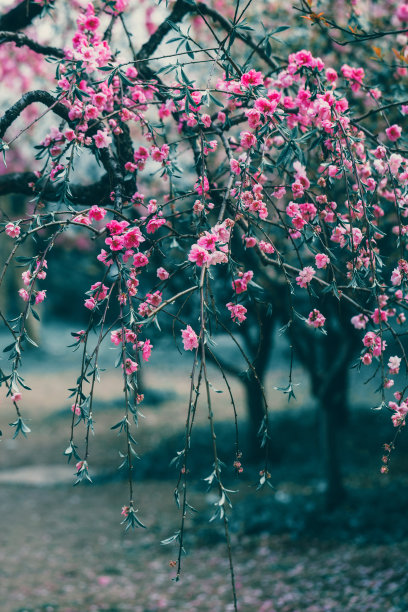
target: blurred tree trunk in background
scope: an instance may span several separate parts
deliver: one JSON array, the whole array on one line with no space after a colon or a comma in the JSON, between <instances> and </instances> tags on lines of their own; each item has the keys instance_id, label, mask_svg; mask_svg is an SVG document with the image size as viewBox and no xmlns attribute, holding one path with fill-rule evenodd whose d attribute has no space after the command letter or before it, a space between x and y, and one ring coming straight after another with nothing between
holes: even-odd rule
<instances>
[{"instance_id":1,"label":"blurred tree trunk in background","mask_svg":"<svg viewBox=\"0 0 408 612\"><path fill-rule=\"evenodd\" d=\"M292 340L296 356L307 371L311 381L311 392L316 400L321 422L321 443L326 484L326 507L330 510L338 506L343 500L346 494L343 482L341 467L341 453L339 449L339 434L343 432L348 420L349 409L348 394L350 361L358 346L356 334L351 330L345 335L346 324L350 319L350 313L343 305L341 309L338 301L335 297L327 296L324 305L324 312L327 316L326 335L317 330L304 330L303 334L300 327L292 336Z\"/></svg>"},{"instance_id":2,"label":"blurred tree trunk in background","mask_svg":"<svg viewBox=\"0 0 408 612\"><path fill-rule=\"evenodd\" d=\"M260 440L258 437L258 432L265 414L265 407L263 395L265 376L273 346L273 333L275 322L273 316L267 314L267 309L263 305L260 309L261 325L258 338L251 340L249 332L244 335L246 346L253 366L256 371L258 380L254 375L252 370L248 369L245 375L241 379L245 389L246 407L248 426L248 460L255 461L263 456L263 451L260 446Z\"/></svg>"},{"instance_id":3,"label":"blurred tree trunk in background","mask_svg":"<svg viewBox=\"0 0 408 612\"><path fill-rule=\"evenodd\" d=\"M246 412L247 416L247 437L245 447L246 455L243 459L252 462L256 461L264 456L264 450L260 447L261 442L258 433L265 414L265 406L263 397L265 376L268 366L273 346L273 332L277 318L271 313L268 303L256 303L256 321L248 319L247 324L240 328L240 333L243 343L243 349L256 372L256 377L253 370L247 365L243 368L235 365L232 361L221 357L216 353L217 359L226 373L238 378L244 388Z\"/></svg>"}]
</instances>

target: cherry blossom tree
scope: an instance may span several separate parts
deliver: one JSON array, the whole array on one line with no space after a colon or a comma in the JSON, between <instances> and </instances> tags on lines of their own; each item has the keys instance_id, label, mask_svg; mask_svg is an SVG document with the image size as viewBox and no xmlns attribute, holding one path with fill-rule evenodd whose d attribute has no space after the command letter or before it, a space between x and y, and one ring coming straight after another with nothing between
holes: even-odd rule
<instances>
[{"instance_id":1,"label":"cherry blossom tree","mask_svg":"<svg viewBox=\"0 0 408 612\"><path fill-rule=\"evenodd\" d=\"M373 408L389 410L396 435L384 452L382 471L386 473L396 437L404 427L408 409L407 388L399 369L408 367L405 344L408 291L407 229L408 203L407 115L408 3L391 1L372 5L361 1L328 3L302 0L290 8L273 1L199 2L189 0L161 3L120 0L80 1L26 0L14 3L0 18L0 50L4 90L0 132L3 159L0 178L0 193L3 198L2 243L9 250L0 273L0 285L15 264L21 265L20 314L12 317L1 311L0 317L9 334L8 365L2 365L0 381L15 406L14 436L29 434L23 411L29 392L20 370L25 347L31 343L29 321L40 318L46 294L43 284L54 247L70 233L89 236L93 248L82 256L97 261L99 271L82 302L89 315L87 328L72 333L81 371L72 392L72 416L65 455L76 463L76 482L92 479L89 453L102 341L106 336L117 349L116 366L123 371L123 417L111 426L123 435L122 468L128 476L129 496L121 509L125 528L143 526L143 508L137 508L133 483L136 426L143 395L138 387L138 372L148 364L153 349L151 326L169 320L177 340L192 357L184 446L177 454L176 500L180 508L180 530L167 540L178 542L177 580L180 575L188 501L190 440L197 408L204 401L208 414L214 461L206 483L219 493L213 518L223 521L230 560L234 605L237 610L228 518L232 505L220 462L213 406L217 399L209 383L207 367L209 359L219 367L229 393L231 368L218 356L211 339L220 332L228 334L247 365L249 395L256 394L258 443L263 450L258 486L272 485L270 458L273 439L264 384L271 331L277 321L290 346L287 386L280 389L289 399L294 395L293 362L298 358L310 372L314 392L326 415L328 448L332 448L344 397L340 392L350 364L362 369L363 378L378 378L379 401ZM239 475L243 468L236 408L231 393L237 436L232 464ZM7 197L14 193L24 198L24 212L14 210ZM336 456L327 456L332 482L338 481ZM261 324L258 339L253 337L254 318ZM239 341L242 337L254 346L247 353Z\"/></svg>"}]
</instances>

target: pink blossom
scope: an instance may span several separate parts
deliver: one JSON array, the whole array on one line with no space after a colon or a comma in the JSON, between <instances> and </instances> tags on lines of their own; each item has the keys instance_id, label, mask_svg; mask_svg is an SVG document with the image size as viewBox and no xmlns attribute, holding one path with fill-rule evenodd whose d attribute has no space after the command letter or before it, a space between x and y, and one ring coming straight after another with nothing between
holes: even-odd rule
<instances>
[{"instance_id":1,"label":"pink blossom","mask_svg":"<svg viewBox=\"0 0 408 612\"><path fill-rule=\"evenodd\" d=\"M28 301L29 299L29 294L27 290L23 288L20 288L18 292L19 296L25 301Z\"/></svg>"},{"instance_id":2,"label":"pink blossom","mask_svg":"<svg viewBox=\"0 0 408 612\"><path fill-rule=\"evenodd\" d=\"M190 95L194 102L196 106L200 105L200 104L202 97L202 93L199 91L192 91Z\"/></svg>"},{"instance_id":3,"label":"pink blossom","mask_svg":"<svg viewBox=\"0 0 408 612\"><path fill-rule=\"evenodd\" d=\"M310 51L304 49L296 53L289 56L291 62L293 58L299 66L304 66L313 67L313 61L314 59Z\"/></svg>"},{"instance_id":4,"label":"pink blossom","mask_svg":"<svg viewBox=\"0 0 408 612\"><path fill-rule=\"evenodd\" d=\"M253 276L253 271L248 271L244 273L240 273L240 277L234 280L233 280L232 284L233 288L237 294L239 294L246 291L248 283L252 280Z\"/></svg>"},{"instance_id":5,"label":"pink blossom","mask_svg":"<svg viewBox=\"0 0 408 612\"><path fill-rule=\"evenodd\" d=\"M136 336L135 332L129 329L125 328L125 338L126 342L134 344L136 341Z\"/></svg>"},{"instance_id":6,"label":"pink blossom","mask_svg":"<svg viewBox=\"0 0 408 612\"><path fill-rule=\"evenodd\" d=\"M125 220L121 221L120 222L114 219L106 224L106 227L112 235L122 234L127 227L129 226L129 222Z\"/></svg>"},{"instance_id":7,"label":"pink blossom","mask_svg":"<svg viewBox=\"0 0 408 612\"><path fill-rule=\"evenodd\" d=\"M154 145L151 149L151 156L153 160L158 162L162 162L166 160L169 154L169 146L165 143L160 149Z\"/></svg>"},{"instance_id":8,"label":"pink blossom","mask_svg":"<svg viewBox=\"0 0 408 612\"><path fill-rule=\"evenodd\" d=\"M355 92L359 90L362 84L363 78L365 77L365 73L363 68L353 68L346 64L341 67L341 72L345 78L351 81L351 89Z\"/></svg>"},{"instance_id":9,"label":"pink blossom","mask_svg":"<svg viewBox=\"0 0 408 612\"><path fill-rule=\"evenodd\" d=\"M256 137L252 133L243 131L245 132L241 132L240 136L240 140L241 146L245 149L250 149L250 148L255 146L257 141L256 142Z\"/></svg>"},{"instance_id":10,"label":"pink blossom","mask_svg":"<svg viewBox=\"0 0 408 612\"><path fill-rule=\"evenodd\" d=\"M145 239L142 235L139 227L134 227L127 231L123 236L123 243L126 249L138 248L141 243L145 241Z\"/></svg>"},{"instance_id":11,"label":"pink blossom","mask_svg":"<svg viewBox=\"0 0 408 612\"><path fill-rule=\"evenodd\" d=\"M389 140L394 142L398 140L401 137L402 129L399 125L395 124L392 125L386 129L386 133Z\"/></svg>"},{"instance_id":12,"label":"pink blossom","mask_svg":"<svg viewBox=\"0 0 408 612\"><path fill-rule=\"evenodd\" d=\"M300 209L298 204L293 202L290 202L286 208L286 214L291 217L294 217L300 214Z\"/></svg>"},{"instance_id":13,"label":"pink blossom","mask_svg":"<svg viewBox=\"0 0 408 612\"><path fill-rule=\"evenodd\" d=\"M187 328L181 331L184 346L184 350L193 350L193 349L198 347L198 338L196 334L190 325L188 325Z\"/></svg>"},{"instance_id":14,"label":"pink blossom","mask_svg":"<svg viewBox=\"0 0 408 612\"><path fill-rule=\"evenodd\" d=\"M94 220L97 221L103 220L106 214L106 210L95 205L90 209L88 214L89 218Z\"/></svg>"},{"instance_id":15,"label":"pink blossom","mask_svg":"<svg viewBox=\"0 0 408 612\"><path fill-rule=\"evenodd\" d=\"M148 293L146 296L147 303L152 305L156 307L161 303L162 299L162 292L158 290L152 294Z\"/></svg>"},{"instance_id":16,"label":"pink blossom","mask_svg":"<svg viewBox=\"0 0 408 612\"><path fill-rule=\"evenodd\" d=\"M75 413L76 416L80 416L81 414L81 409L79 405L77 404L72 404L71 409L71 411Z\"/></svg>"},{"instance_id":17,"label":"pink blossom","mask_svg":"<svg viewBox=\"0 0 408 612\"><path fill-rule=\"evenodd\" d=\"M105 243L109 246L112 251L118 251L123 249L124 247L124 237L119 235L114 235L111 237L109 237L105 239Z\"/></svg>"},{"instance_id":18,"label":"pink blossom","mask_svg":"<svg viewBox=\"0 0 408 612\"><path fill-rule=\"evenodd\" d=\"M146 227L146 232L149 233L153 233L155 232L162 226L166 223L165 219L158 216L155 216L151 219L150 219Z\"/></svg>"},{"instance_id":19,"label":"pink blossom","mask_svg":"<svg viewBox=\"0 0 408 612\"><path fill-rule=\"evenodd\" d=\"M29 270L27 270L23 272L21 276L22 276L23 283L25 286L29 286L31 281L31 275Z\"/></svg>"},{"instance_id":20,"label":"pink blossom","mask_svg":"<svg viewBox=\"0 0 408 612\"><path fill-rule=\"evenodd\" d=\"M75 223L84 224L82 225L90 226L91 224L91 219L86 215L81 214L76 216L71 220Z\"/></svg>"},{"instance_id":21,"label":"pink blossom","mask_svg":"<svg viewBox=\"0 0 408 612\"><path fill-rule=\"evenodd\" d=\"M389 407L395 411L391 417L394 427L405 426L406 420L406 416L408 412L408 406L405 402L401 402L399 406L394 403L396 402L389 402Z\"/></svg>"},{"instance_id":22,"label":"pink blossom","mask_svg":"<svg viewBox=\"0 0 408 612\"><path fill-rule=\"evenodd\" d=\"M255 247L256 243L257 245L257 241L256 238L253 236L244 236L245 244L246 248L250 248Z\"/></svg>"},{"instance_id":23,"label":"pink blossom","mask_svg":"<svg viewBox=\"0 0 408 612\"><path fill-rule=\"evenodd\" d=\"M142 267L146 266L149 262L149 260L147 256L143 253L139 252L140 253L136 253L133 259L133 266L136 267Z\"/></svg>"},{"instance_id":24,"label":"pink blossom","mask_svg":"<svg viewBox=\"0 0 408 612\"><path fill-rule=\"evenodd\" d=\"M363 235L360 229L355 227L353 227L352 230L352 239L354 247L358 246L362 241L363 239Z\"/></svg>"},{"instance_id":25,"label":"pink blossom","mask_svg":"<svg viewBox=\"0 0 408 612\"><path fill-rule=\"evenodd\" d=\"M222 263L226 263L228 262L228 258L227 254L221 251L217 250L210 254L209 266L210 265L216 265Z\"/></svg>"},{"instance_id":26,"label":"pink blossom","mask_svg":"<svg viewBox=\"0 0 408 612\"><path fill-rule=\"evenodd\" d=\"M113 263L111 259L109 259L110 255L108 252L103 249L102 249L100 254L97 255L97 260L105 264L103 265L109 266Z\"/></svg>"},{"instance_id":27,"label":"pink blossom","mask_svg":"<svg viewBox=\"0 0 408 612\"><path fill-rule=\"evenodd\" d=\"M122 369L124 367L125 371L127 375L131 375L138 370L138 363L129 358L125 358L124 366L122 365Z\"/></svg>"},{"instance_id":28,"label":"pink blossom","mask_svg":"<svg viewBox=\"0 0 408 612\"><path fill-rule=\"evenodd\" d=\"M307 190L310 186L310 182L306 174L306 168L298 161L294 161L293 166L295 170L295 177L296 181L300 183Z\"/></svg>"},{"instance_id":29,"label":"pink blossom","mask_svg":"<svg viewBox=\"0 0 408 612\"><path fill-rule=\"evenodd\" d=\"M390 373L391 374L398 374L399 372L401 360L402 359L397 356L392 356L389 358L388 365L387 363Z\"/></svg>"},{"instance_id":30,"label":"pink blossom","mask_svg":"<svg viewBox=\"0 0 408 612\"><path fill-rule=\"evenodd\" d=\"M105 299L107 297L108 291L108 287L104 285L100 282L97 282L92 285L90 290L94 292L93 296L97 301L101 301Z\"/></svg>"},{"instance_id":31,"label":"pink blossom","mask_svg":"<svg viewBox=\"0 0 408 612\"><path fill-rule=\"evenodd\" d=\"M95 144L97 148L103 148L107 147L111 144L112 140L111 136L110 136L106 130L98 130L96 134L93 137Z\"/></svg>"},{"instance_id":32,"label":"pink blossom","mask_svg":"<svg viewBox=\"0 0 408 612\"><path fill-rule=\"evenodd\" d=\"M21 229L19 226L10 222L5 227L5 231L8 236L13 238L17 238L20 235Z\"/></svg>"},{"instance_id":33,"label":"pink blossom","mask_svg":"<svg viewBox=\"0 0 408 612\"><path fill-rule=\"evenodd\" d=\"M111 332L111 337L110 335L111 341L112 343L117 346L122 343L122 331L123 330L119 329Z\"/></svg>"},{"instance_id":34,"label":"pink blossom","mask_svg":"<svg viewBox=\"0 0 408 612\"><path fill-rule=\"evenodd\" d=\"M200 118L202 122L205 126L205 127L209 128L211 125L211 117L207 114L202 114Z\"/></svg>"},{"instance_id":35,"label":"pink blossom","mask_svg":"<svg viewBox=\"0 0 408 612\"><path fill-rule=\"evenodd\" d=\"M151 344L149 339L146 339L143 344L142 351L142 357L144 361L148 361L151 355L152 348L153 348Z\"/></svg>"},{"instance_id":36,"label":"pink blossom","mask_svg":"<svg viewBox=\"0 0 408 612\"><path fill-rule=\"evenodd\" d=\"M230 312L231 313L231 317L235 322L240 323L241 323L246 320L246 316L247 310L244 306L239 304L235 304L230 302L226 304L226 306Z\"/></svg>"},{"instance_id":37,"label":"pink blossom","mask_svg":"<svg viewBox=\"0 0 408 612\"><path fill-rule=\"evenodd\" d=\"M42 291L38 291L35 296L35 304L37 304L41 303L45 300L46 294L46 290L40 290Z\"/></svg>"},{"instance_id":38,"label":"pink blossom","mask_svg":"<svg viewBox=\"0 0 408 612\"><path fill-rule=\"evenodd\" d=\"M392 174L395 175L397 174L401 164L403 161L403 157L396 153L392 153L394 154L391 154L388 161L389 163L390 169Z\"/></svg>"},{"instance_id":39,"label":"pink blossom","mask_svg":"<svg viewBox=\"0 0 408 612\"><path fill-rule=\"evenodd\" d=\"M301 270L296 278L297 283L300 287L305 288L307 288L307 285L310 283L314 276L316 272L313 267L309 266L307 266Z\"/></svg>"},{"instance_id":40,"label":"pink blossom","mask_svg":"<svg viewBox=\"0 0 408 612\"><path fill-rule=\"evenodd\" d=\"M302 197L304 193L304 189L302 183L299 181L294 181L296 182L292 183L291 188L293 193L293 197L296 199Z\"/></svg>"},{"instance_id":41,"label":"pink blossom","mask_svg":"<svg viewBox=\"0 0 408 612\"><path fill-rule=\"evenodd\" d=\"M408 21L408 5L407 3L403 3L398 6L396 13L396 15L400 21Z\"/></svg>"},{"instance_id":42,"label":"pink blossom","mask_svg":"<svg viewBox=\"0 0 408 612\"><path fill-rule=\"evenodd\" d=\"M165 268L161 267L160 266L157 270L157 277L161 280L165 280L169 277L169 273Z\"/></svg>"},{"instance_id":43,"label":"pink blossom","mask_svg":"<svg viewBox=\"0 0 408 612\"><path fill-rule=\"evenodd\" d=\"M210 258L210 255L206 249L202 247L197 244L193 244L191 248L188 258L190 262L195 262L197 266L202 266L208 262Z\"/></svg>"},{"instance_id":44,"label":"pink blossom","mask_svg":"<svg viewBox=\"0 0 408 612\"><path fill-rule=\"evenodd\" d=\"M249 128L254 129L260 125L261 125L261 114L258 110L254 109L250 109L244 112L248 120Z\"/></svg>"},{"instance_id":45,"label":"pink blossom","mask_svg":"<svg viewBox=\"0 0 408 612\"><path fill-rule=\"evenodd\" d=\"M204 209L204 204L198 200L196 200L193 206L193 211L195 215L199 215Z\"/></svg>"},{"instance_id":46,"label":"pink blossom","mask_svg":"<svg viewBox=\"0 0 408 612\"><path fill-rule=\"evenodd\" d=\"M309 313L307 321L308 325L318 328L323 327L326 320L326 319L318 309L314 309Z\"/></svg>"},{"instance_id":47,"label":"pink blossom","mask_svg":"<svg viewBox=\"0 0 408 612\"><path fill-rule=\"evenodd\" d=\"M239 162L235 159L233 158L231 159L230 160L230 168L232 173L238 175L241 173Z\"/></svg>"},{"instance_id":48,"label":"pink blossom","mask_svg":"<svg viewBox=\"0 0 408 612\"><path fill-rule=\"evenodd\" d=\"M261 251L267 254L272 254L275 252L275 248L274 247L271 243L264 241L260 241L258 245Z\"/></svg>"},{"instance_id":49,"label":"pink blossom","mask_svg":"<svg viewBox=\"0 0 408 612\"><path fill-rule=\"evenodd\" d=\"M264 114L269 114L273 113L276 108L278 104L278 99L274 100L270 100L267 98L262 97L255 100L254 107L254 108Z\"/></svg>"},{"instance_id":50,"label":"pink blossom","mask_svg":"<svg viewBox=\"0 0 408 612\"><path fill-rule=\"evenodd\" d=\"M93 310L96 306L96 301L93 297L89 297L91 298L86 299L84 303L85 307L89 309L89 310Z\"/></svg>"},{"instance_id":51,"label":"pink blossom","mask_svg":"<svg viewBox=\"0 0 408 612\"><path fill-rule=\"evenodd\" d=\"M94 106L90 104L85 107L85 113L84 115L86 120L93 119L97 119L99 115L99 109L95 106Z\"/></svg>"},{"instance_id":52,"label":"pink blossom","mask_svg":"<svg viewBox=\"0 0 408 612\"><path fill-rule=\"evenodd\" d=\"M391 282L393 286L397 286L401 285L402 280L402 276L401 271L399 268L395 268L392 273L391 278Z\"/></svg>"},{"instance_id":53,"label":"pink blossom","mask_svg":"<svg viewBox=\"0 0 408 612\"><path fill-rule=\"evenodd\" d=\"M325 269L330 262L330 259L326 254L320 253L315 255L315 263L317 268L320 269Z\"/></svg>"},{"instance_id":54,"label":"pink blossom","mask_svg":"<svg viewBox=\"0 0 408 612\"><path fill-rule=\"evenodd\" d=\"M212 234L208 232L204 232L206 233L202 236L201 236L197 242L198 245L208 251L214 251L216 247L217 238L216 235Z\"/></svg>"},{"instance_id":55,"label":"pink blossom","mask_svg":"<svg viewBox=\"0 0 408 612\"><path fill-rule=\"evenodd\" d=\"M359 330L361 329L365 329L368 321L369 320L367 316L363 314L358 314L360 315L356 315L351 318L351 322L355 329Z\"/></svg>"},{"instance_id":56,"label":"pink blossom","mask_svg":"<svg viewBox=\"0 0 408 612\"><path fill-rule=\"evenodd\" d=\"M327 80L331 83L335 82L337 80L338 76L337 72L332 68L328 68L325 73L326 75Z\"/></svg>"},{"instance_id":57,"label":"pink blossom","mask_svg":"<svg viewBox=\"0 0 408 612\"><path fill-rule=\"evenodd\" d=\"M76 463L75 467L77 471L77 475L78 474L87 470L88 466L88 465L87 461L81 460Z\"/></svg>"},{"instance_id":58,"label":"pink blossom","mask_svg":"<svg viewBox=\"0 0 408 612\"><path fill-rule=\"evenodd\" d=\"M368 347L374 356L378 357L386 347L386 342L384 341L381 342L381 337L373 332L372 331L366 333L363 339L364 346Z\"/></svg>"},{"instance_id":59,"label":"pink blossom","mask_svg":"<svg viewBox=\"0 0 408 612\"><path fill-rule=\"evenodd\" d=\"M388 316L386 311L376 308L371 316L372 319L375 324L379 324L381 320L381 322L385 322L388 320Z\"/></svg>"},{"instance_id":60,"label":"pink blossom","mask_svg":"<svg viewBox=\"0 0 408 612\"><path fill-rule=\"evenodd\" d=\"M241 81L241 85L246 88L250 87L251 86L255 86L262 85L263 83L263 77L261 72L258 72L253 69L252 69L248 72L243 74L240 81Z\"/></svg>"},{"instance_id":61,"label":"pink blossom","mask_svg":"<svg viewBox=\"0 0 408 612\"><path fill-rule=\"evenodd\" d=\"M209 184L208 179L205 175L204 177L199 177L194 186L194 190L200 195L209 191Z\"/></svg>"}]
</instances>

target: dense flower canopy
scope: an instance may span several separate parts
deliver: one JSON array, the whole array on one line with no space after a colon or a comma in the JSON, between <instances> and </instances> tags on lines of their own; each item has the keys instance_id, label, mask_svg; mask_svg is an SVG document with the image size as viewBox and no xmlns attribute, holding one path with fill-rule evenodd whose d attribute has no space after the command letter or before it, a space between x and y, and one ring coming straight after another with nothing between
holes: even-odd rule
<instances>
[{"instance_id":1,"label":"dense flower canopy","mask_svg":"<svg viewBox=\"0 0 408 612\"><path fill-rule=\"evenodd\" d=\"M380 406L390 410L396 430L403 428L408 410L406 388L391 378L408 365L404 339L408 296L408 157L406 127L407 32L408 4L391 1L374 6L373 15L367 13L363 2L315 3L309 0L287 10L278 3L256 0L245 7L220 0L206 3L178 0L164 5L126 1L70 2L70 15L64 15L57 2L44 0L31 5L32 15L15 12L16 26L1 32L2 80L9 88L0 125L4 161L0 176L0 194L20 193L28 198L24 215L4 214L1 229L11 251L0 277L1 282L13 259L22 263L21 314L15 319L0 315L10 334L10 365L2 370L2 380L16 408L15 435L30 431L23 419L26 390L20 371L22 349L30 339L25 322L37 316L48 293L41 287L53 249L69 233L92 236L92 250L82 255L97 262L99 273L83 300L89 312L89 326L74 334L75 346L83 353L81 374L72 392L72 426L66 455L76 461L77 481L89 478L89 433L92 429L93 395L101 343L107 334L118 351L117 366L123 369L124 417L116 426L126 438L122 467L129 471L130 499L122 512L126 527L141 525L134 503L131 477L135 455L132 419L137 423L139 406L138 371L154 349L149 324L168 317L185 350L193 352L185 447L178 455L184 521L189 442L200 385L205 387L212 433L214 426L205 360L212 356L211 339L217 328L235 336L260 302L277 309L287 335L302 333L325 334L328 319L337 315L325 310L329 298L350 309L349 325L361 333L360 354L355 354L355 363L379 378ZM224 520L229 502L214 441L214 470L207 480L219 488L215 514ZM260 475L260 487L268 482L268 409L265 397L265 414L259 430L267 461ZM79 425L86 426L85 448L77 446L74 435ZM35 240L33 256L18 259L20 247ZM265 18L263 33L253 27L260 15ZM96 348L90 348L91 330L97 333ZM30 25L35 16L42 16L39 29ZM139 15L143 14L145 29L141 32ZM235 462L242 471L238 447ZM46 46L47 38L61 47Z\"/></svg>"}]
</instances>

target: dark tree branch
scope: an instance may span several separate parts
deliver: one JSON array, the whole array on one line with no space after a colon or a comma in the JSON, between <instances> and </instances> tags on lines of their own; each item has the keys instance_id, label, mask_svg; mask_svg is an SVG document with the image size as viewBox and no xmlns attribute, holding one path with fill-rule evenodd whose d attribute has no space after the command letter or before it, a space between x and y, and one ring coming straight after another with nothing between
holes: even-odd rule
<instances>
[{"instance_id":1,"label":"dark tree branch","mask_svg":"<svg viewBox=\"0 0 408 612\"><path fill-rule=\"evenodd\" d=\"M403 100L387 104L371 110L353 120L355 123L359 123L362 120L375 114L391 108L408 104L408 100Z\"/></svg>"},{"instance_id":2,"label":"dark tree branch","mask_svg":"<svg viewBox=\"0 0 408 612\"><path fill-rule=\"evenodd\" d=\"M334 38L329 34L329 39L333 42L340 46L345 46L349 44L354 44L387 36L391 36L401 34L407 34L408 28L404 28L396 30L377 32L365 32L359 33L341 26L334 21L324 16L320 19L314 12L309 4L302 0L303 9L295 6L294 9L304 14L313 23L318 24L319 28L322 32L326 32L327 25L332 29L335 29L347 35L355 37L352 40L340 41Z\"/></svg>"},{"instance_id":3,"label":"dark tree branch","mask_svg":"<svg viewBox=\"0 0 408 612\"><path fill-rule=\"evenodd\" d=\"M0 175L0 195L6 195L14 193L18 194L31 195L33 194L33 189L29 185L29 183L35 183L37 179L36 175L32 172L14 172L9 174Z\"/></svg>"},{"instance_id":4,"label":"dark tree branch","mask_svg":"<svg viewBox=\"0 0 408 612\"><path fill-rule=\"evenodd\" d=\"M161 43L164 38L172 29L169 21L176 24L182 21L185 15L194 11L194 5L191 4L182 0L177 0L170 14L166 20L162 22L155 32L151 36L147 42L142 46L136 56L136 59L140 61L149 58L154 53Z\"/></svg>"},{"instance_id":5,"label":"dark tree branch","mask_svg":"<svg viewBox=\"0 0 408 612\"><path fill-rule=\"evenodd\" d=\"M68 109L49 93L41 90L34 90L23 95L21 99L8 109L0 119L0 138L3 138L6 131L22 112L26 107L35 102L39 102L50 108L56 114L69 123Z\"/></svg>"},{"instance_id":6,"label":"dark tree branch","mask_svg":"<svg viewBox=\"0 0 408 612\"><path fill-rule=\"evenodd\" d=\"M279 65L275 60L271 59L259 45L247 34L243 34L236 29L234 29L235 37L245 43L249 47L272 69L276 69ZM207 5L198 1L197 5L199 12L207 16L211 17L213 21L218 22L225 31L230 35L233 30L233 27L231 23L217 11L211 8Z\"/></svg>"},{"instance_id":7,"label":"dark tree branch","mask_svg":"<svg viewBox=\"0 0 408 612\"><path fill-rule=\"evenodd\" d=\"M104 175L95 183L91 185L82 185L70 184L70 189L73 204L84 205L91 205L95 203L99 203L103 200L108 198L110 185L107 174ZM33 195L35 193L29 183L36 183L37 179L36 175L32 172L17 172L0 175L0 196L11 194ZM48 182L42 194L42 199L47 201L54 202L59 200L59 183Z\"/></svg>"},{"instance_id":8,"label":"dark tree branch","mask_svg":"<svg viewBox=\"0 0 408 612\"><path fill-rule=\"evenodd\" d=\"M0 17L0 30L6 30L11 32L15 32L23 29L30 25L34 18L40 15L43 9L40 4L35 4L26 0L22 0L16 7Z\"/></svg>"},{"instance_id":9,"label":"dark tree branch","mask_svg":"<svg viewBox=\"0 0 408 612\"><path fill-rule=\"evenodd\" d=\"M100 158L109 178L109 182L114 194L115 207L120 211L122 210L125 192L124 187L124 177L120 166L109 148L102 148L100 151Z\"/></svg>"},{"instance_id":10,"label":"dark tree branch","mask_svg":"<svg viewBox=\"0 0 408 612\"><path fill-rule=\"evenodd\" d=\"M28 47L37 53L53 57L60 58L64 58L64 51L58 48L50 46L42 45L31 39L24 34L11 31L0 31L0 44L11 42L15 43L17 47L27 46Z\"/></svg>"}]
</instances>

